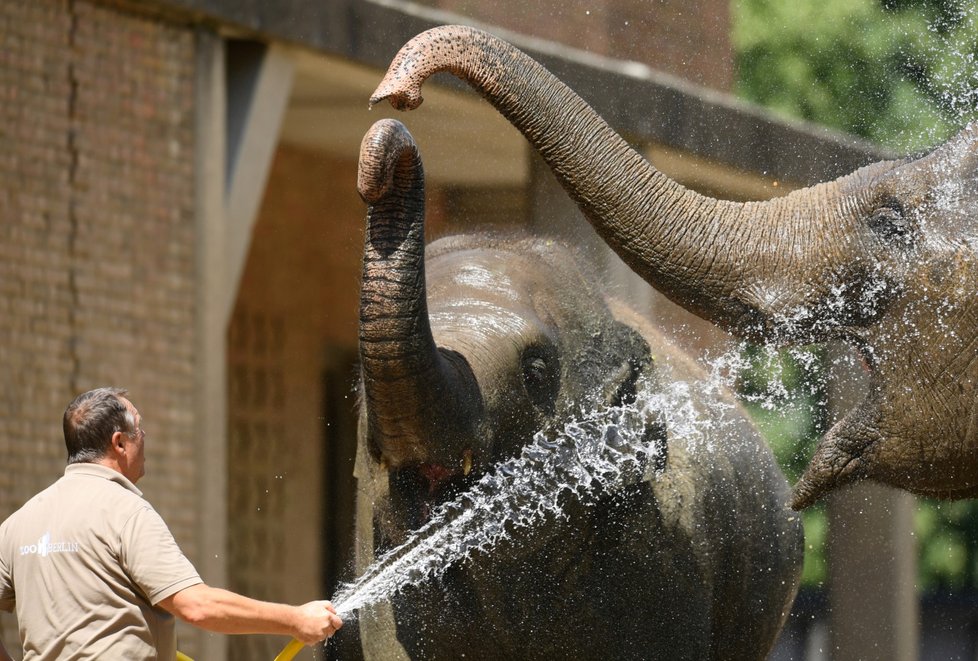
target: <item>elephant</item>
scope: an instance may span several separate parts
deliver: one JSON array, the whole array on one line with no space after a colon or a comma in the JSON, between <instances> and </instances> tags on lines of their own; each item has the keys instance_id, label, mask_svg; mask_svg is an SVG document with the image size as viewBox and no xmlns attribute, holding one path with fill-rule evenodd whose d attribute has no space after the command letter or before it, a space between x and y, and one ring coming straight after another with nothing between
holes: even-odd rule
<instances>
[{"instance_id":1,"label":"elephant","mask_svg":"<svg viewBox=\"0 0 978 661\"><path fill-rule=\"evenodd\" d=\"M426 523L438 505L467 492L481 475L514 456L536 436L550 438L583 412L645 400L672 384L692 384L674 400L693 414L701 433L685 433L654 405L637 420L638 434L655 452L622 484L565 501L560 512L448 567L438 579L402 587L385 606L359 613L360 634L366 658L483 659L763 659L772 647L796 595L801 574L803 539L800 517L787 506L789 485L769 449L730 394L722 391L711 401L692 386L706 377L701 367L675 347L651 320L602 290L595 267L574 248L553 239L510 233L449 236L425 246L424 173L416 144L402 123L386 118L375 123L362 140L358 188L368 207L360 298L356 556L360 573Z\"/></svg>"},{"instance_id":2,"label":"elephant","mask_svg":"<svg viewBox=\"0 0 978 661\"><path fill-rule=\"evenodd\" d=\"M418 107L422 83L433 73L445 70L466 81L525 135L602 238L639 276L679 305L740 338L779 347L836 340L852 346L870 375L865 398L824 434L792 494L792 507L803 510L836 488L865 478L926 496L951 499L978 496L978 314L975 211L978 200L978 124L971 123L944 144L923 155L869 164L850 174L767 201L733 202L696 194L657 170L630 146L575 93L530 57L489 33L463 26L441 26L420 34L401 48L371 99L373 105L387 98L398 110Z\"/></svg>"}]
</instances>

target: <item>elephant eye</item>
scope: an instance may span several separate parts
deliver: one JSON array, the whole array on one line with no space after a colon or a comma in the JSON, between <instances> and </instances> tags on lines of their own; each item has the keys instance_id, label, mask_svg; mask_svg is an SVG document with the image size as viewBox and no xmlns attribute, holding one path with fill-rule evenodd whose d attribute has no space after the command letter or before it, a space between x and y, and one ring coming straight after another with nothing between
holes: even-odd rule
<instances>
[{"instance_id":1,"label":"elephant eye","mask_svg":"<svg viewBox=\"0 0 978 661\"><path fill-rule=\"evenodd\" d=\"M869 222L870 229L885 240L901 239L907 236L910 229L909 222L902 204L895 200L889 200L876 208L870 217Z\"/></svg>"},{"instance_id":2,"label":"elephant eye","mask_svg":"<svg viewBox=\"0 0 978 661\"><path fill-rule=\"evenodd\" d=\"M559 364L556 356L548 356L542 349L534 348L524 352L521 361L523 383L529 397L535 406L549 412L553 410L556 397L559 386Z\"/></svg>"}]
</instances>

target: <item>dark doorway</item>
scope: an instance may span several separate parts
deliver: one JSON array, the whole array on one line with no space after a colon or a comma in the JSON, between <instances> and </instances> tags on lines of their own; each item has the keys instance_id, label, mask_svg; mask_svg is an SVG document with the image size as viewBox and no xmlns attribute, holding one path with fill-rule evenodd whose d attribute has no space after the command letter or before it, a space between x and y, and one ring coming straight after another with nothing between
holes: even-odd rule
<instances>
[{"instance_id":1,"label":"dark doorway","mask_svg":"<svg viewBox=\"0 0 978 661\"><path fill-rule=\"evenodd\" d=\"M331 349L323 377L323 436L325 444L324 461L324 533L326 537L323 562L324 594L333 596L340 585L355 579L354 558L354 534L356 485L353 473L356 451L357 408L356 401L357 358L354 350ZM331 661L355 661L363 658L358 629L355 622L346 625L326 646L326 658Z\"/></svg>"}]
</instances>

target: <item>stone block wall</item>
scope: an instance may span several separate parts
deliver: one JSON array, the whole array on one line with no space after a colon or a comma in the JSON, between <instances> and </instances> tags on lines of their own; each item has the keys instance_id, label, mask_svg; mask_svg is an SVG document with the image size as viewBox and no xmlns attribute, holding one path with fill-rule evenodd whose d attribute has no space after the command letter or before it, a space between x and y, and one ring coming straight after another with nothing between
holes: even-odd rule
<instances>
[{"instance_id":1,"label":"stone block wall","mask_svg":"<svg viewBox=\"0 0 978 661\"><path fill-rule=\"evenodd\" d=\"M182 547L194 558L197 521L195 452L194 425L195 331L193 177L193 32L111 6L75 0L33 0L0 2L0 454L0 520L62 474L66 457L60 423L64 408L76 393L105 384L127 387L144 420L147 433L147 476L139 485L169 523ZM19 654L12 618L4 615L2 637Z\"/></svg>"}]
</instances>

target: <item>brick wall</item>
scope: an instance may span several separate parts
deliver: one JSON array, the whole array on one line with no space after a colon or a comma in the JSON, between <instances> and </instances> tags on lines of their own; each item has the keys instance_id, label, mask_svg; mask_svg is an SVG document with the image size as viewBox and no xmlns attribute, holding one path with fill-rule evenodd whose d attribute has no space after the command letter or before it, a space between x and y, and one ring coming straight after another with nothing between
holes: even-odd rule
<instances>
[{"instance_id":1,"label":"brick wall","mask_svg":"<svg viewBox=\"0 0 978 661\"><path fill-rule=\"evenodd\" d=\"M652 67L714 89L730 91L733 81L733 59L729 33L729 0L595 0L588 2L528 2L524 0L498 0L494 2L479 0L421 0L422 4L441 8L514 31L555 41L598 54L645 63Z\"/></svg>"},{"instance_id":2,"label":"brick wall","mask_svg":"<svg viewBox=\"0 0 978 661\"><path fill-rule=\"evenodd\" d=\"M193 59L192 32L113 8L81 1L0 2L0 372L0 519L62 474L65 455L59 420L66 404L78 392L106 384L128 387L147 428L147 476L139 485L170 524L183 548L194 557L197 519L193 432L194 376ZM3 637L18 654L17 637L5 615Z\"/></svg>"}]
</instances>

